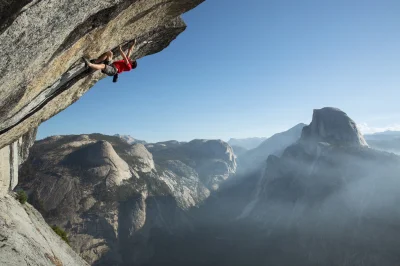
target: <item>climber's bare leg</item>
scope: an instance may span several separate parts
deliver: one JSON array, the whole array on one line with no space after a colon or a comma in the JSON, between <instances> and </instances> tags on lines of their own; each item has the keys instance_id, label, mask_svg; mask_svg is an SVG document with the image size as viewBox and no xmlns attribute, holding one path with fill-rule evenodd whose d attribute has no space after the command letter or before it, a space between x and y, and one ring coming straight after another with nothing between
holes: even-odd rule
<instances>
[{"instance_id":1,"label":"climber's bare leg","mask_svg":"<svg viewBox=\"0 0 400 266\"><path fill-rule=\"evenodd\" d=\"M113 58L113 53L112 51L108 51L106 52L99 57L99 58L94 61L95 65L96 64L100 63L106 60L111 62Z\"/></svg>"},{"instance_id":2,"label":"climber's bare leg","mask_svg":"<svg viewBox=\"0 0 400 266\"><path fill-rule=\"evenodd\" d=\"M104 64L97 64L90 63L86 64L92 69L97 70L102 70L106 68L106 65Z\"/></svg>"}]
</instances>

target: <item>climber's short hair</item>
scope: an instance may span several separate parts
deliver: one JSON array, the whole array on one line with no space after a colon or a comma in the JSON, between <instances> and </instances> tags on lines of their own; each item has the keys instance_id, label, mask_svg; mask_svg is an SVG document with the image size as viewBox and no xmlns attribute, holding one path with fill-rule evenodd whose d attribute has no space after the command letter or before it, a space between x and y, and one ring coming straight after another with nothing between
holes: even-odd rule
<instances>
[{"instance_id":1,"label":"climber's short hair","mask_svg":"<svg viewBox=\"0 0 400 266\"><path fill-rule=\"evenodd\" d=\"M137 61L135 60L131 62L132 68L133 69L135 69L137 66Z\"/></svg>"}]
</instances>

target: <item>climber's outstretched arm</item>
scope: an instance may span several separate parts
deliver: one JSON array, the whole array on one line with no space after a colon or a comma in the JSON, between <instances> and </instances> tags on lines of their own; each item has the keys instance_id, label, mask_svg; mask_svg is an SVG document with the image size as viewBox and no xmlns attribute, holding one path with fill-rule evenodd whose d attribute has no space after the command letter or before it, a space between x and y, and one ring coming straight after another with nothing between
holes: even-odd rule
<instances>
[{"instance_id":1,"label":"climber's outstretched arm","mask_svg":"<svg viewBox=\"0 0 400 266\"><path fill-rule=\"evenodd\" d=\"M132 44L128 51L127 57L130 58L131 55L133 50L135 47L136 43L136 39L135 39Z\"/></svg>"},{"instance_id":2,"label":"climber's outstretched arm","mask_svg":"<svg viewBox=\"0 0 400 266\"><path fill-rule=\"evenodd\" d=\"M126 64L130 65L130 64L129 60L127 56L123 51L121 46L119 46L119 49L122 56L125 61Z\"/></svg>"}]
</instances>

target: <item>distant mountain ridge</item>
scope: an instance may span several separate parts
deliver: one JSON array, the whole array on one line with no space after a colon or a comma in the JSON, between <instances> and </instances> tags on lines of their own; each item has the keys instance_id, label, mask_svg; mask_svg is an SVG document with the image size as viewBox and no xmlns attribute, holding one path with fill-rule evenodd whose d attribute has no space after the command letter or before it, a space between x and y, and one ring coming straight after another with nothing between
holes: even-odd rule
<instances>
[{"instance_id":1,"label":"distant mountain ridge","mask_svg":"<svg viewBox=\"0 0 400 266\"><path fill-rule=\"evenodd\" d=\"M125 135L115 134L114 136L118 137L124 140L129 144L139 143L144 144L148 143L147 142L143 140L140 140L136 139L129 135Z\"/></svg>"},{"instance_id":2,"label":"distant mountain ridge","mask_svg":"<svg viewBox=\"0 0 400 266\"><path fill-rule=\"evenodd\" d=\"M238 157L244 154L248 151L247 149L240 146L231 145L232 149L233 149L236 156Z\"/></svg>"},{"instance_id":3,"label":"distant mountain ridge","mask_svg":"<svg viewBox=\"0 0 400 266\"><path fill-rule=\"evenodd\" d=\"M254 137L252 138L244 138L240 139L232 138L227 142L230 146L235 146L244 148L248 150L256 148L259 145L268 138L264 137Z\"/></svg>"},{"instance_id":4,"label":"distant mountain ridge","mask_svg":"<svg viewBox=\"0 0 400 266\"><path fill-rule=\"evenodd\" d=\"M394 136L392 135L400 136L400 131L396 131L388 130L386 131L373 133L371 134L365 134L365 136L374 136L385 135L389 135Z\"/></svg>"},{"instance_id":5,"label":"distant mountain ridge","mask_svg":"<svg viewBox=\"0 0 400 266\"><path fill-rule=\"evenodd\" d=\"M286 131L279 133L274 134L273 136L267 139L254 149L253 149L241 154L238 159L239 169L241 171L245 171L258 168L264 163L265 163L269 155L280 155L284 150L284 149L293 144L300 138L303 128L307 125L301 123Z\"/></svg>"},{"instance_id":6,"label":"distant mountain ridge","mask_svg":"<svg viewBox=\"0 0 400 266\"><path fill-rule=\"evenodd\" d=\"M396 138L400 138L400 131L386 131L382 132L379 132L371 134L364 134L364 138L367 140L383 140Z\"/></svg>"},{"instance_id":7,"label":"distant mountain ridge","mask_svg":"<svg viewBox=\"0 0 400 266\"><path fill-rule=\"evenodd\" d=\"M384 131L386 132L382 132L371 134L365 134L364 137L365 139L372 148L397 154L400 154L400 132L398 131Z\"/></svg>"}]
</instances>

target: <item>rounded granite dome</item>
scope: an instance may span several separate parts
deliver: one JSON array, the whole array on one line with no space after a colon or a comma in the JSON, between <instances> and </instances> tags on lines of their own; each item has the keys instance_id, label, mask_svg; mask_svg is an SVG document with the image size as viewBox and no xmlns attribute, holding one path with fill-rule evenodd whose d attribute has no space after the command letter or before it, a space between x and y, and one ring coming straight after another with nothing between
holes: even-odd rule
<instances>
[{"instance_id":1,"label":"rounded granite dome","mask_svg":"<svg viewBox=\"0 0 400 266\"><path fill-rule=\"evenodd\" d=\"M152 154L148 151L144 145L142 144L137 143L137 144L132 145L128 152L128 154L134 157L137 161L137 162L134 167L135 170L140 172L144 172L144 173L152 171L155 167L155 166Z\"/></svg>"},{"instance_id":2,"label":"rounded granite dome","mask_svg":"<svg viewBox=\"0 0 400 266\"><path fill-rule=\"evenodd\" d=\"M312 121L310 125L303 128L301 140L310 140L330 143L334 145L355 146L369 146L358 129L356 123L344 112L339 109L330 107L320 109L315 109L313 115Z\"/></svg>"}]
</instances>

